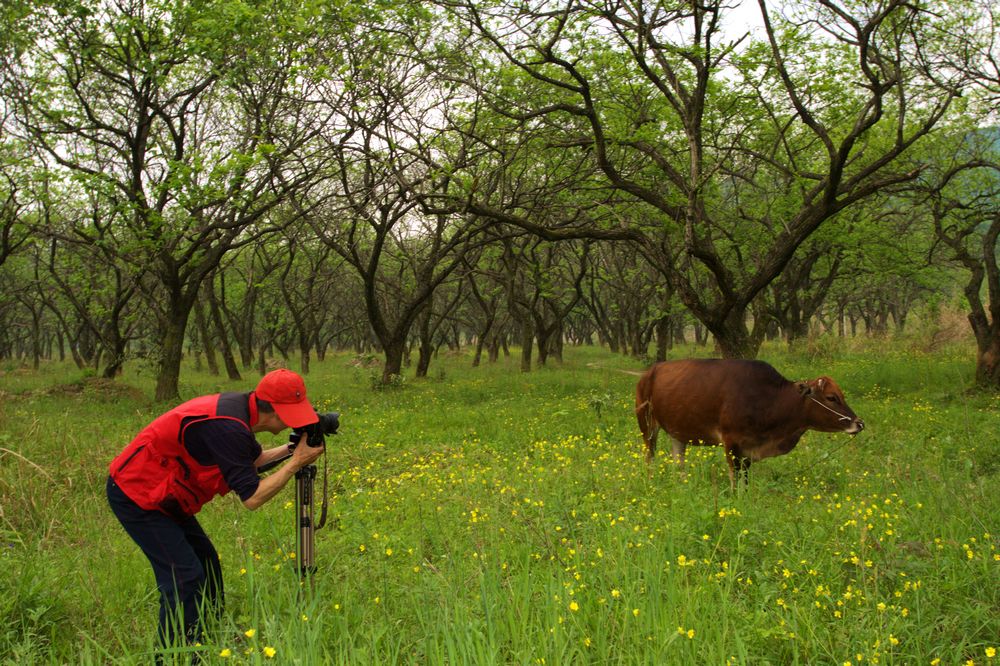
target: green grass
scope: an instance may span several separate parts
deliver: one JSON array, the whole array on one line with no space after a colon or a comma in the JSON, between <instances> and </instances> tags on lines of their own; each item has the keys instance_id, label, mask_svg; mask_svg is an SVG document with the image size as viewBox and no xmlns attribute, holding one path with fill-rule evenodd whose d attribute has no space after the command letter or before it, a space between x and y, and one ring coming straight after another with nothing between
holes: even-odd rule
<instances>
[{"instance_id":1,"label":"green grass","mask_svg":"<svg viewBox=\"0 0 1000 666\"><path fill-rule=\"evenodd\" d=\"M515 358L472 370L467 356L437 358L427 381L408 378L402 389L372 391L369 370L355 368L346 354L315 364L307 382L316 407L341 411L342 430L328 444L329 525L316 533L317 572L311 586L300 586L296 570L292 487L256 513L229 496L208 505L199 517L222 555L227 591L226 614L200 649L207 663L404 664L931 664L1000 663L1000 596L997 422L1000 396L969 393L973 356L968 348L928 354L844 349L833 355L766 347L762 355L792 380L829 373L868 426L856 439L810 432L790 455L755 464L750 488L731 493L721 449L689 449L688 475L682 479L663 454L647 469L632 412L637 361L594 349L568 349L565 363L522 375ZM66 365L45 365L37 372L7 368L0 376L0 656L4 663L150 664L157 602L148 565L109 512L103 494L108 462L142 426L170 405L153 405L150 370L131 366L116 383L96 381ZM184 368L184 397L219 390L246 390L255 379L232 383ZM264 434L265 447L284 441Z\"/></svg>"}]
</instances>

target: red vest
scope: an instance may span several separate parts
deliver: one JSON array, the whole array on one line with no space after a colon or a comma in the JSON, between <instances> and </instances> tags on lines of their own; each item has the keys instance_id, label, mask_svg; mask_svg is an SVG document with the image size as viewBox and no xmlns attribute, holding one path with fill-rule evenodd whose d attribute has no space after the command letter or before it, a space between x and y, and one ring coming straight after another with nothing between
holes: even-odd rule
<instances>
[{"instance_id":1,"label":"red vest","mask_svg":"<svg viewBox=\"0 0 1000 666\"><path fill-rule=\"evenodd\" d=\"M220 415L218 411L220 393L192 399L161 415L140 432L132 442L110 463L110 474L115 482L127 496L143 509L160 511L175 518L194 516L215 495L226 495L230 490L218 467L201 465L189 453L184 443L185 430L193 423L218 418L231 419L243 424L250 430L250 424L237 416ZM256 406L254 400L249 399L251 409Z\"/></svg>"}]
</instances>

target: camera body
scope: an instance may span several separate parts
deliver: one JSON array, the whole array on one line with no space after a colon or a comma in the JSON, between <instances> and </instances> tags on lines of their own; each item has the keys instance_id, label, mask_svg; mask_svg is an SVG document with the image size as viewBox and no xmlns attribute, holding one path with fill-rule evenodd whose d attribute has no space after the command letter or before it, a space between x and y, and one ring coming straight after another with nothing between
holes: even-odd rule
<instances>
[{"instance_id":1,"label":"camera body","mask_svg":"<svg viewBox=\"0 0 1000 666\"><path fill-rule=\"evenodd\" d=\"M317 413L318 417L318 422L299 428L293 429L289 437L289 445L290 449L294 449L298 444L301 439L303 434L307 435L307 446L314 447L324 446L325 442L325 436L328 435L336 434L339 427L339 413L335 412L323 413Z\"/></svg>"}]
</instances>

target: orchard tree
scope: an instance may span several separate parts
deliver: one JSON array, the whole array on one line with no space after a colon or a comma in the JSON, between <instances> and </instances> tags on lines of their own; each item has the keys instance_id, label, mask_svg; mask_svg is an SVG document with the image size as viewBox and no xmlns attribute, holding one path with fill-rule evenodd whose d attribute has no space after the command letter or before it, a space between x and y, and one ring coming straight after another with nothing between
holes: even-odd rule
<instances>
[{"instance_id":1,"label":"orchard tree","mask_svg":"<svg viewBox=\"0 0 1000 666\"><path fill-rule=\"evenodd\" d=\"M213 277L207 297L216 334L219 339L231 338L237 346L243 368L248 369L255 367L255 354L261 354L267 347L264 331L269 329L268 316L264 312L273 309L269 302L279 293L277 277L285 264L285 247L276 243L258 243L242 247L229 254ZM282 316L281 325L286 325L287 319Z\"/></svg>"},{"instance_id":2,"label":"orchard tree","mask_svg":"<svg viewBox=\"0 0 1000 666\"><path fill-rule=\"evenodd\" d=\"M0 133L3 137L0 147L0 269L8 258L23 245L29 236L31 219L37 219L38 213L35 203L38 199L38 190L32 186L37 182L38 165L32 160L36 156L29 145L17 138L14 132L16 125L12 95L17 86L12 77L15 70L14 65L34 40L34 30L19 29L31 11L27 3L4 3L0 8Z\"/></svg>"},{"instance_id":3,"label":"orchard tree","mask_svg":"<svg viewBox=\"0 0 1000 666\"><path fill-rule=\"evenodd\" d=\"M139 337L141 312L138 295L143 274L122 263L112 250L113 244L78 240L70 236L61 237L53 232L58 228L50 221L46 228L52 235L36 259L45 269L50 289L44 297L46 303L71 341L78 342L82 334L91 337L99 346L94 361L104 360L102 376L110 379L118 376L128 356L126 352L128 345ZM79 354L79 344L72 344L74 360L80 365L85 361Z\"/></svg>"},{"instance_id":4,"label":"orchard tree","mask_svg":"<svg viewBox=\"0 0 1000 666\"><path fill-rule=\"evenodd\" d=\"M659 273L646 261L636 259L636 246L630 243L601 243L591 254L591 266L586 277L583 301L599 332L600 339L609 345L612 351L630 354L637 358L645 357L659 321L664 314L665 296Z\"/></svg>"},{"instance_id":5,"label":"orchard tree","mask_svg":"<svg viewBox=\"0 0 1000 666\"><path fill-rule=\"evenodd\" d=\"M278 281L297 338L302 373L308 375L312 351L322 356L324 347L322 330L332 325L334 318L333 304L341 266L344 262L341 258L333 256L330 247L315 240L311 233L307 236L302 232L310 232L309 228L304 226L295 233L287 234L284 247L285 265L279 274Z\"/></svg>"},{"instance_id":6,"label":"orchard tree","mask_svg":"<svg viewBox=\"0 0 1000 666\"><path fill-rule=\"evenodd\" d=\"M968 318L977 342L976 380L979 385L995 390L1000 389L1000 267L998 261L1000 230L1000 132L996 127L968 132L956 140L954 159L950 165L940 165L925 175L917 204L929 211L939 251L963 268L968 277L964 286L964 295L969 308Z\"/></svg>"},{"instance_id":7,"label":"orchard tree","mask_svg":"<svg viewBox=\"0 0 1000 666\"><path fill-rule=\"evenodd\" d=\"M461 277L469 287L462 318L465 327L475 339L475 350L472 362L473 367L479 367L485 348L489 362L496 362L499 357L499 352L509 317L509 308L505 307L504 274L500 242L494 240L486 245L475 257L467 257L461 270ZM486 233L495 233L494 229Z\"/></svg>"},{"instance_id":8,"label":"orchard tree","mask_svg":"<svg viewBox=\"0 0 1000 666\"><path fill-rule=\"evenodd\" d=\"M29 238L32 220L37 220L39 213L36 203L38 199L36 191L32 188L34 169L24 158L25 146L21 142L5 140L0 147L0 268L4 265L8 257L18 250ZM3 132L4 121L0 120L0 132Z\"/></svg>"},{"instance_id":9,"label":"orchard tree","mask_svg":"<svg viewBox=\"0 0 1000 666\"><path fill-rule=\"evenodd\" d=\"M533 307L531 312L538 348L537 365L544 366L550 356L561 362L566 319L581 301L583 294L583 283L589 267L589 256L592 244L590 240L554 242L531 247L528 256L530 263L534 293L532 300Z\"/></svg>"},{"instance_id":10,"label":"orchard tree","mask_svg":"<svg viewBox=\"0 0 1000 666\"><path fill-rule=\"evenodd\" d=\"M272 231L283 216L276 213L290 192L310 182L308 146L311 119L298 102L302 87L308 84L307 41L314 38L292 18L301 8L293 1L257 7L221 2L166 2L159 0L39 2L27 22L37 33L37 40L6 68L20 135L45 153L50 164L73 175L78 186L90 196L99 196L126 232L117 237L116 256L131 263L134 277L146 271L154 279L144 293L160 332L156 399L177 398L179 370L188 318L203 283L230 249L249 243Z\"/></svg>"},{"instance_id":11,"label":"orchard tree","mask_svg":"<svg viewBox=\"0 0 1000 666\"><path fill-rule=\"evenodd\" d=\"M505 156L525 151L539 164L562 159L574 148L600 173L604 200L647 207L649 214L592 217L609 206L588 205L571 214L537 219L530 208L503 200L504 190L456 159L441 168L470 176L451 180L452 189L437 204L492 216L552 238L583 235L636 239L656 247L669 287L697 319L712 332L724 356L755 356L762 336L748 330L747 316L756 298L783 272L802 243L825 223L836 224L837 214L890 186L914 179L920 171L902 168L898 159L935 129L960 93L966 75L956 70L936 71L929 66L935 54L957 46L944 41L939 25L962 20L964 8L953 4L933 13L903 0L841 4L826 0L800 6L784 18L763 0L758 1L766 39L756 42L729 37L721 28L729 6L721 0L704 3L624 2L441 3L474 43L462 83L486 101L506 130L477 135ZM456 133L480 132L481 121L455 126ZM577 186L595 192L595 181L584 177Z\"/></svg>"},{"instance_id":12,"label":"orchard tree","mask_svg":"<svg viewBox=\"0 0 1000 666\"><path fill-rule=\"evenodd\" d=\"M418 349L418 356L414 375L419 378L427 376L431 360L442 345L446 345L451 349L456 349L460 341L456 333L455 318L456 312L466 297L465 282L453 276L437 287L419 317L415 327L416 331L415 339Z\"/></svg>"},{"instance_id":13,"label":"orchard tree","mask_svg":"<svg viewBox=\"0 0 1000 666\"><path fill-rule=\"evenodd\" d=\"M430 173L422 157L438 149L434 119L452 112L451 106L459 102L448 91L435 88L425 62L411 56L415 48L427 48L435 27L419 3L404 3L379 14L346 12L344 27L352 42L344 68L320 90L321 104L335 120L324 127L325 152L334 162L325 184L310 197L295 198L295 205L319 238L352 268L362 285L368 324L385 357L382 381L387 384L400 374L412 328L431 305L435 290L464 264L466 253L477 249L484 220L475 214L456 212L435 213L423 210L412 192L421 186L436 191L447 187L448 174Z\"/></svg>"}]
</instances>

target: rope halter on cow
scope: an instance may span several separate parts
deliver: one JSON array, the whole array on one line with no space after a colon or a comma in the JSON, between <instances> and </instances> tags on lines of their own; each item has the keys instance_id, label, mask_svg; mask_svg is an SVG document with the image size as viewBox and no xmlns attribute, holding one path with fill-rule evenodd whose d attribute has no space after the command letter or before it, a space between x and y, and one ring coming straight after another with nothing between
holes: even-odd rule
<instances>
[{"instance_id":1,"label":"rope halter on cow","mask_svg":"<svg viewBox=\"0 0 1000 666\"><path fill-rule=\"evenodd\" d=\"M840 413L826 405L812 396L809 396L809 399L824 408L838 416L840 421L846 421L850 422L854 420L850 417Z\"/></svg>"}]
</instances>

